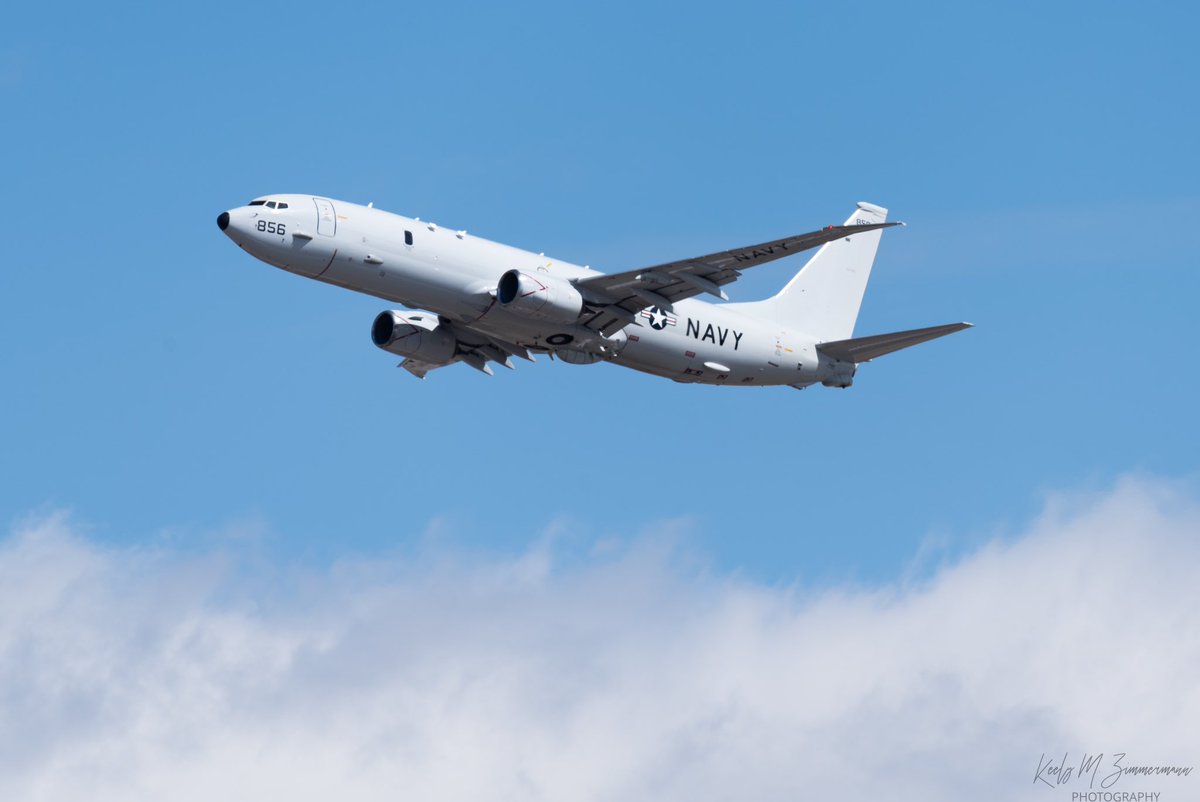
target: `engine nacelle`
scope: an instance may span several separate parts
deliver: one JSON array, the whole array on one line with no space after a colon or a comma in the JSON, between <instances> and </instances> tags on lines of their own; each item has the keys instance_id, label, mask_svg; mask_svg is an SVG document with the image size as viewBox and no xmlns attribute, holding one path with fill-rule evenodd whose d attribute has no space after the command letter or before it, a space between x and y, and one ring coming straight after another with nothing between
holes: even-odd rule
<instances>
[{"instance_id":1,"label":"engine nacelle","mask_svg":"<svg viewBox=\"0 0 1200 802\"><path fill-rule=\"evenodd\" d=\"M544 274L532 275L513 269L503 274L497 287L497 301L500 306L523 315L557 323L574 323L583 308L583 296L569 281Z\"/></svg>"},{"instance_id":2,"label":"engine nacelle","mask_svg":"<svg viewBox=\"0 0 1200 802\"><path fill-rule=\"evenodd\" d=\"M373 343L380 348L394 354L433 363L447 362L455 356L457 343L456 338L440 325L436 317L428 314L406 314L396 311L384 311L376 317L372 326L371 335Z\"/></svg>"}]
</instances>

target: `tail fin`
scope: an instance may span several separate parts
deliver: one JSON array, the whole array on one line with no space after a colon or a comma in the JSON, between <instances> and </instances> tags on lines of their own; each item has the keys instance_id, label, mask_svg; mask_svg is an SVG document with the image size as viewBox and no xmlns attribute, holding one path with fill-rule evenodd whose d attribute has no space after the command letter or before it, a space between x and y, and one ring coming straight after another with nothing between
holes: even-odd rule
<instances>
[{"instance_id":1,"label":"tail fin","mask_svg":"<svg viewBox=\"0 0 1200 802\"><path fill-rule=\"evenodd\" d=\"M828 341L843 340L851 338L881 236L882 230L873 230L825 244L777 295L759 304L762 312L771 315L776 322ZM887 209L860 201L846 226L886 222Z\"/></svg>"}]
</instances>

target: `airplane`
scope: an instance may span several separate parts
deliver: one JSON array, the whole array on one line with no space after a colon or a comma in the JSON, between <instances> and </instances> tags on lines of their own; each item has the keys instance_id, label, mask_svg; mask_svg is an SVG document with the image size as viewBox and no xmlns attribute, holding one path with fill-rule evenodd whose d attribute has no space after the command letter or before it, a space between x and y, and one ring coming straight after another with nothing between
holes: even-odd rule
<instances>
[{"instance_id":1,"label":"airplane","mask_svg":"<svg viewBox=\"0 0 1200 802\"><path fill-rule=\"evenodd\" d=\"M853 331L883 229L903 223L887 222L886 208L862 201L842 225L726 251L609 274L382 210L317 195L265 195L217 216L218 227L241 248L263 262L295 274L384 299L416 311L386 310L374 318L370 335L375 346L404 359L398 365L420 379L433 370L460 362L490 375L492 362L512 369L514 356L530 360L539 352L572 364L608 362L679 382L727 386L850 387L859 363L971 327L965 322L856 338ZM745 270L815 248L820 249L779 293L762 301L732 303L725 290ZM724 303L700 301L700 295L710 295Z\"/></svg>"}]
</instances>

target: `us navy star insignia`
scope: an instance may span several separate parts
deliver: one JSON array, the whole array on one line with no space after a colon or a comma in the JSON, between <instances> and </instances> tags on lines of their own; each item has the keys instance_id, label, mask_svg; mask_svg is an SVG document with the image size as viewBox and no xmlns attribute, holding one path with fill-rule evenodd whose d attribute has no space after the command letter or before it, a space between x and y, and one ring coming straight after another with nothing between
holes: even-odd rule
<instances>
[{"instance_id":1,"label":"us navy star insignia","mask_svg":"<svg viewBox=\"0 0 1200 802\"><path fill-rule=\"evenodd\" d=\"M652 306L640 312L640 316L648 320L652 328L659 330L665 329L668 325L673 326L677 324L677 319L658 306Z\"/></svg>"}]
</instances>

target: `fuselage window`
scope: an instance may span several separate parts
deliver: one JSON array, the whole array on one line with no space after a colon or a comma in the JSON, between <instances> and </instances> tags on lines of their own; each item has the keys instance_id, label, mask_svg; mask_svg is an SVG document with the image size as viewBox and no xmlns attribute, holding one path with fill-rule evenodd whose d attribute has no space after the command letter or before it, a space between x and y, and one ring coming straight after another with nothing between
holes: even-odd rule
<instances>
[{"instance_id":1,"label":"fuselage window","mask_svg":"<svg viewBox=\"0 0 1200 802\"><path fill-rule=\"evenodd\" d=\"M411 231L405 231L405 244L410 246L413 245L413 236Z\"/></svg>"},{"instance_id":2,"label":"fuselage window","mask_svg":"<svg viewBox=\"0 0 1200 802\"><path fill-rule=\"evenodd\" d=\"M263 205L267 202L263 200L253 200L247 205L252 206L259 206Z\"/></svg>"}]
</instances>

